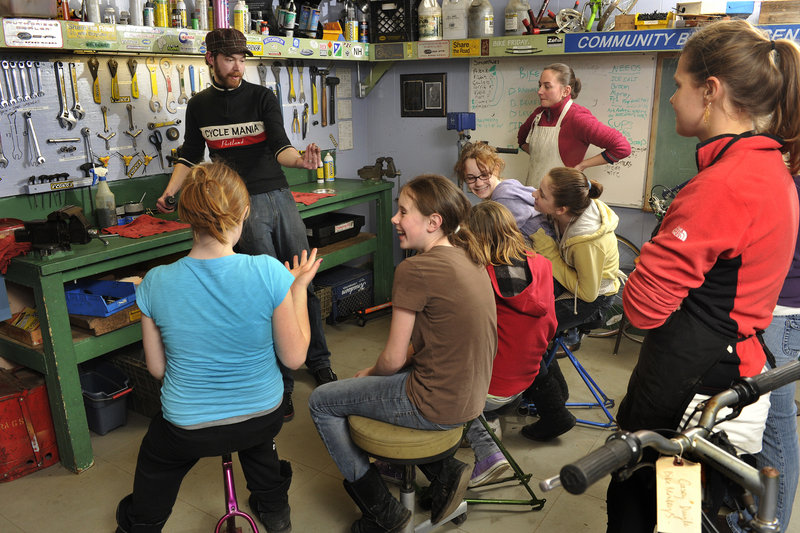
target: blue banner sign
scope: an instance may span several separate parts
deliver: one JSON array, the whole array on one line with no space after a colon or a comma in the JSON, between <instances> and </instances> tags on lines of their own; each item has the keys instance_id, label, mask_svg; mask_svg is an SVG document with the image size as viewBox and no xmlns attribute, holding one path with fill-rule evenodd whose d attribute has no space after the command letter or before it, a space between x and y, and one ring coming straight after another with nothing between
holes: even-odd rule
<instances>
[{"instance_id":1,"label":"blue banner sign","mask_svg":"<svg viewBox=\"0 0 800 533\"><path fill-rule=\"evenodd\" d=\"M571 53L610 52L614 51L623 52L651 51L679 51L695 28L684 28L680 29L620 31L585 33L565 33L565 53ZM800 25L772 25L762 27L772 39L784 38L800 42Z\"/></svg>"}]
</instances>

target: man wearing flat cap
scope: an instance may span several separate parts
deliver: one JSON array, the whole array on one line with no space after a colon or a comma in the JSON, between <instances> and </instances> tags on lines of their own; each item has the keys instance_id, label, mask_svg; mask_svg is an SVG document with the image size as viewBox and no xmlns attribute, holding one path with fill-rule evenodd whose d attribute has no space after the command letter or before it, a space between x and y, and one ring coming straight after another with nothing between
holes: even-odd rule
<instances>
[{"instance_id":1,"label":"man wearing flat cap","mask_svg":"<svg viewBox=\"0 0 800 533\"><path fill-rule=\"evenodd\" d=\"M311 142L302 156L291 144L284 129L280 103L272 91L244 80L245 58L253 55L247 48L245 35L233 28L218 28L208 33L205 38L206 50L205 58L212 75L212 85L191 98L187 106L184 143L170 180L157 204L159 211L169 212L174 209L164 201L178 192L191 167L201 162L207 146L211 159L223 161L239 173L247 186L251 202L251 213L245 223L237 251L253 255L266 254L291 263L293 257L309 249L305 227L280 166L313 170L320 164L320 148ZM324 336L318 298L309 284L308 310L311 327L311 340L305 364L319 385L338 379L330 367L330 354ZM281 367L284 378L284 397L285 421L290 420L294 413L291 397L294 383L291 370Z\"/></svg>"}]
</instances>

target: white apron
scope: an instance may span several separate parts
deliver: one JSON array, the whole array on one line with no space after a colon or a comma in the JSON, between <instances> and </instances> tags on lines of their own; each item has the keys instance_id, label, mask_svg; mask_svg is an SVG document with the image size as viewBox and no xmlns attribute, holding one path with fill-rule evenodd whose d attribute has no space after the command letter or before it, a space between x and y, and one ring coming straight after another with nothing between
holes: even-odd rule
<instances>
[{"instance_id":1,"label":"white apron","mask_svg":"<svg viewBox=\"0 0 800 533\"><path fill-rule=\"evenodd\" d=\"M560 155L558 140L562 121L572 105L571 97L565 105L554 127L537 127L544 111L535 117L526 141L528 143L530 156L527 176L524 184L538 188L542 177L552 168L565 166Z\"/></svg>"}]
</instances>

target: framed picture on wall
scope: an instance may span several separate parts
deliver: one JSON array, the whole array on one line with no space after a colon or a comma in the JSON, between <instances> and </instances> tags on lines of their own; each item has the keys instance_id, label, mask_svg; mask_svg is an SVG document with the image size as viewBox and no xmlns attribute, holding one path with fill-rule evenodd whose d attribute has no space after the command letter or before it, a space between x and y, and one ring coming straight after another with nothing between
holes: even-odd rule
<instances>
[{"instance_id":1,"label":"framed picture on wall","mask_svg":"<svg viewBox=\"0 0 800 533\"><path fill-rule=\"evenodd\" d=\"M401 90L401 117L445 117L447 109L446 102L446 73L438 73L434 74L408 74L400 76Z\"/></svg>"}]
</instances>

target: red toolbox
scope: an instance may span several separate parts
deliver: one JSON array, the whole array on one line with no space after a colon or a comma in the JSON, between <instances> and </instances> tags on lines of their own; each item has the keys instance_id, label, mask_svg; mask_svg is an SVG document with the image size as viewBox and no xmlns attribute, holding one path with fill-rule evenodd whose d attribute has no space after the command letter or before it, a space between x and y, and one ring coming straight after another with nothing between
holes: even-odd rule
<instances>
[{"instance_id":1,"label":"red toolbox","mask_svg":"<svg viewBox=\"0 0 800 533\"><path fill-rule=\"evenodd\" d=\"M12 371L0 369L0 482L10 481L57 463L59 459L55 433L44 378L39 374L25 367Z\"/></svg>"}]
</instances>

